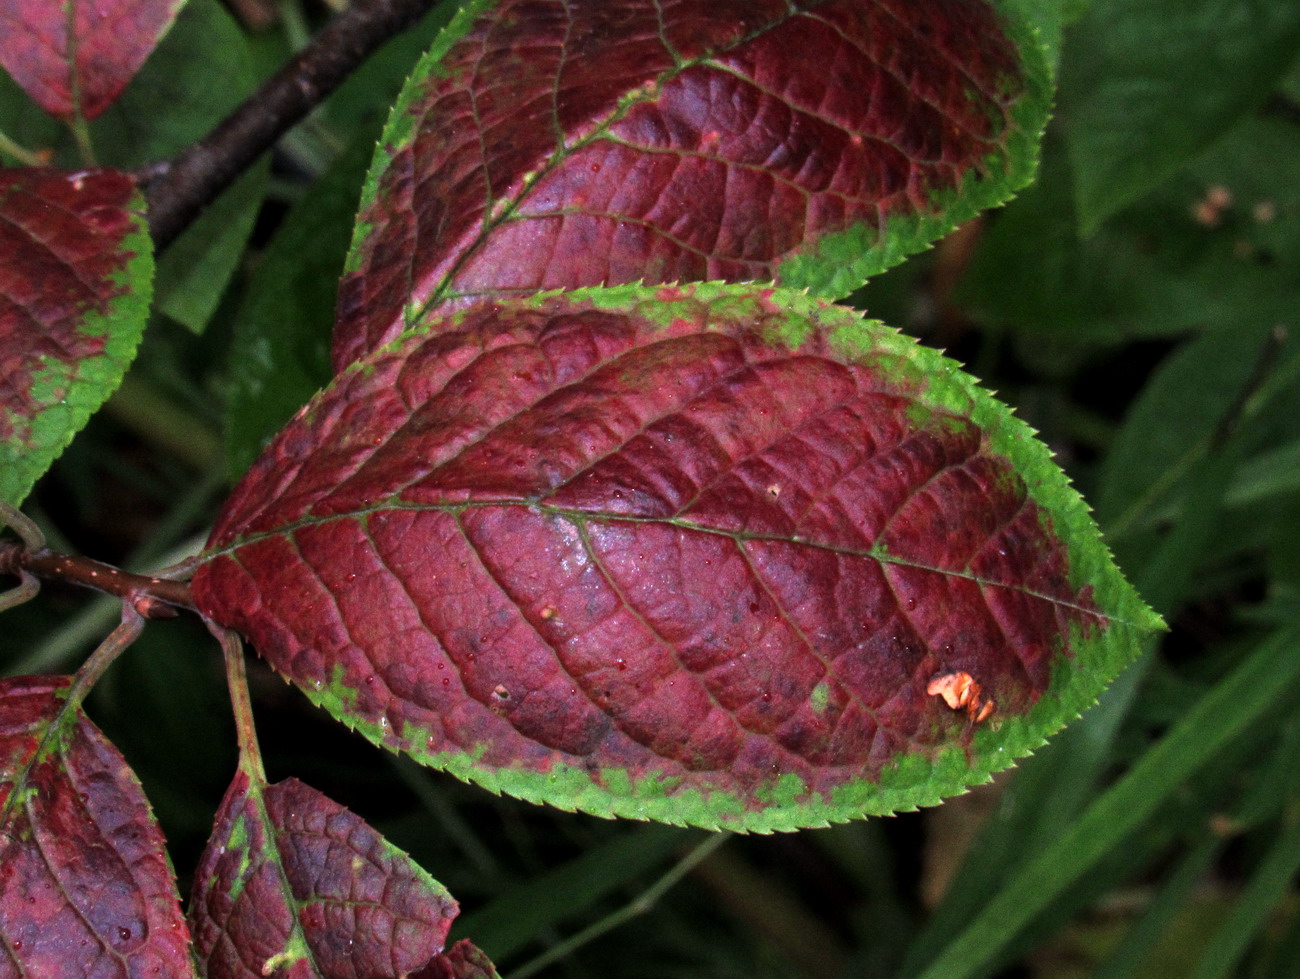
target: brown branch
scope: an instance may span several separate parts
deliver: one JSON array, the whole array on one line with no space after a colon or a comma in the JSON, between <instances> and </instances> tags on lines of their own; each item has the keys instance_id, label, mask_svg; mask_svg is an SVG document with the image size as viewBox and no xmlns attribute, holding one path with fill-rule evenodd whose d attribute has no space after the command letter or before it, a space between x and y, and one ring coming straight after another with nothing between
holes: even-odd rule
<instances>
[{"instance_id":1,"label":"brown branch","mask_svg":"<svg viewBox=\"0 0 1300 979\"><path fill-rule=\"evenodd\" d=\"M46 548L30 550L19 541L0 540L0 575L22 576L24 572L38 578L61 581L98 590L122 599L144 618L174 617L177 608L196 610L188 582L167 577L153 577L131 573L89 558L59 554Z\"/></svg>"},{"instance_id":2,"label":"brown branch","mask_svg":"<svg viewBox=\"0 0 1300 979\"><path fill-rule=\"evenodd\" d=\"M203 139L170 160L148 166L136 173L145 189L150 230L159 252L168 245L228 186L264 152L330 94L381 44L412 25L436 0L355 0L352 6L336 17L308 46Z\"/></svg>"}]
</instances>

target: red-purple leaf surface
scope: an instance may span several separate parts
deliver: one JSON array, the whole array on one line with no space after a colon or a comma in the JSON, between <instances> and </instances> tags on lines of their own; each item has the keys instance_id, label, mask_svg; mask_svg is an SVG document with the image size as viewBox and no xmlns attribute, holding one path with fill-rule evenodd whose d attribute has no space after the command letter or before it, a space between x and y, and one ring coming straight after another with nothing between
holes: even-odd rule
<instances>
[{"instance_id":1,"label":"red-purple leaf surface","mask_svg":"<svg viewBox=\"0 0 1300 979\"><path fill-rule=\"evenodd\" d=\"M0 498L16 506L89 417L115 389L134 354L148 315L153 273L152 249L143 220L143 204L131 177L114 171L71 173L39 169L0 169Z\"/></svg>"},{"instance_id":2,"label":"red-purple leaf surface","mask_svg":"<svg viewBox=\"0 0 1300 979\"><path fill-rule=\"evenodd\" d=\"M412 979L497 979L498 975L494 965L485 953L472 944L468 939L462 939L445 953L439 955L426 967L412 977Z\"/></svg>"},{"instance_id":3,"label":"red-purple leaf surface","mask_svg":"<svg viewBox=\"0 0 1300 979\"><path fill-rule=\"evenodd\" d=\"M460 14L412 76L386 130L369 178L340 295L334 354L336 369L396 336L408 324L439 303L635 281L772 280L840 297L983 208L1003 201L1031 178L1051 87L1036 40L1011 14L984 0L672 0L478 0Z\"/></svg>"},{"instance_id":4,"label":"red-purple leaf surface","mask_svg":"<svg viewBox=\"0 0 1300 979\"><path fill-rule=\"evenodd\" d=\"M51 977L118 976L134 979L194 976L187 932L160 832L137 781L119 753L81 712L67 707L65 678L21 677L0 680L0 977Z\"/></svg>"},{"instance_id":5,"label":"red-purple leaf surface","mask_svg":"<svg viewBox=\"0 0 1300 979\"><path fill-rule=\"evenodd\" d=\"M200 964L206 979L252 979L273 974L291 979L407 975L431 963L442 951L457 905L440 885L353 813L293 778L267 787L238 772L217 815L213 833L198 870L190 920Z\"/></svg>"},{"instance_id":6,"label":"red-purple leaf surface","mask_svg":"<svg viewBox=\"0 0 1300 979\"><path fill-rule=\"evenodd\" d=\"M45 112L65 120L96 118L120 95L171 24L184 0L0 0L0 64Z\"/></svg>"},{"instance_id":7,"label":"red-purple leaf surface","mask_svg":"<svg viewBox=\"0 0 1300 979\"><path fill-rule=\"evenodd\" d=\"M1159 624L1115 570L1083 503L1030 431L942 356L854 313L792 291L702 284L687 288L617 287L506 305L480 304L429 324L349 368L280 435L227 502L192 585L199 608L246 634L270 662L325 707L375 740L498 790L600 813L756 829L788 828L933 802L1011 763L1084 708L1136 651L1136 635ZM965 684L931 690L936 679L964 675Z\"/></svg>"}]
</instances>

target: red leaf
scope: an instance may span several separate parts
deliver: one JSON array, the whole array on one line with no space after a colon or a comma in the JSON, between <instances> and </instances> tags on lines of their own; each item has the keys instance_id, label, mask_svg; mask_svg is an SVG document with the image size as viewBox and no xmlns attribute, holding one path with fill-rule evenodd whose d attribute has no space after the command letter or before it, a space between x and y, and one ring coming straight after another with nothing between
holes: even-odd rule
<instances>
[{"instance_id":1,"label":"red leaf","mask_svg":"<svg viewBox=\"0 0 1300 979\"><path fill-rule=\"evenodd\" d=\"M462 939L444 954L440 954L424 969L413 975L411 979L498 979L498 973L487 955L475 946L467 939Z\"/></svg>"},{"instance_id":2,"label":"red leaf","mask_svg":"<svg viewBox=\"0 0 1300 979\"><path fill-rule=\"evenodd\" d=\"M128 175L113 171L63 172L35 169L0 169L0 498L16 504L90 414L112 392L135 351L148 308L152 259L134 182Z\"/></svg>"},{"instance_id":3,"label":"red leaf","mask_svg":"<svg viewBox=\"0 0 1300 979\"><path fill-rule=\"evenodd\" d=\"M457 906L446 892L356 815L294 778L271 786L254 785L242 770L235 778L218 813L213 834L196 875L196 887L190 915L198 955L207 979L257 977L273 974L286 977L403 976L429 963L442 949Z\"/></svg>"},{"instance_id":4,"label":"red leaf","mask_svg":"<svg viewBox=\"0 0 1300 979\"><path fill-rule=\"evenodd\" d=\"M1109 680L1096 667L1052 676L1075 642L1129 631L1093 603L1091 585L1074 582L1053 522L1062 519L1096 547L1092 571L1129 625L1141 623L1140 608L1087 527L1086 509L1025 428L938 355L832 306L768 291L702 285L691 289L601 289L579 300L548 296L518 307L474 306L358 363L286 428L228 501L192 587L200 609L246 634L275 667L371 738L502 790L572 806L680 821L785 827L792 814L755 815L788 789L799 820L819 820L935 797L928 768L972 723L926 689L937 675L968 672L1002 722L1032 711L1051 682L1064 684L1031 728L1007 724L1008 739L963 777L1004 766L1070 717ZM896 797L871 797L886 770L912 754L926 763ZM1126 637L1107 656L1133 655Z\"/></svg>"},{"instance_id":5,"label":"red leaf","mask_svg":"<svg viewBox=\"0 0 1300 979\"><path fill-rule=\"evenodd\" d=\"M0 0L0 64L45 112L65 120L96 118L120 95L171 24L183 0Z\"/></svg>"},{"instance_id":6,"label":"red leaf","mask_svg":"<svg viewBox=\"0 0 1300 979\"><path fill-rule=\"evenodd\" d=\"M969 215L919 230L904 219L945 209L935 197L975 170L1001 195L971 206L970 213L1005 198L1012 169L1022 184L1032 170L1032 140L1012 154L1006 143L1022 127L1011 118L1026 89L1017 52L988 3L938 0L685 0L669 4L630 0L501 0L477 3L450 29L451 49L421 66L386 131L341 289L334 355L336 369L393 338L423 310L467 296L507 296L549 289L633 282L787 280L790 261L817 257L829 234L856 229L851 245L817 260L831 266L796 283L841 296Z\"/></svg>"},{"instance_id":7,"label":"red leaf","mask_svg":"<svg viewBox=\"0 0 1300 979\"><path fill-rule=\"evenodd\" d=\"M66 678L23 677L0 681L0 975L41 977L70 976L180 977L194 975L186 930L162 838L138 783L120 755L81 712L65 711Z\"/></svg>"}]
</instances>

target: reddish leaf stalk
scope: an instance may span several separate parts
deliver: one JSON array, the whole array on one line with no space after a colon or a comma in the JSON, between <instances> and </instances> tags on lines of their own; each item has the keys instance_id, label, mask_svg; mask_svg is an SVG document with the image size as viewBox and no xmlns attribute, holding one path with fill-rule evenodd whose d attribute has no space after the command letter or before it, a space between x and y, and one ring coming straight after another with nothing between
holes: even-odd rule
<instances>
[{"instance_id":1,"label":"reddish leaf stalk","mask_svg":"<svg viewBox=\"0 0 1300 979\"><path fill-rule=\"evenodd\" d=\"M19 570L20 584L10 590L0 593L0 612L16 607L34 598L39 591L39 579L24 570Z\"/></svg>"},{"instance_id":2,"label":"reddish leaf stalk","mask_svg":"<svg viewBox=\"0 0 1300 979\"><path fill-rule=\"evenodd\" d=\"M240 767L254 784L265 785L267 781L257 739L247 678L242 644L237 634L205 618L208 629L221 645L226 667L227 680L236 726L237 738L240 750Z\"/></svg>"},{"instance_id":3,"label":"reddish leaf stalk","mask_svg":"<svg viewBox=\"0 0 1300 979\"><path fill-rule=\"evenodd\" d=\"M62 581L95 589L120 598L144 618L174 617L176 608L194 609L188 582L164 577L145 576L121 570L111 565L84 557L64 555L42 547L33 551L17 541L0 541L0 574L16 575L26 580L31 577Z\"/></svg>"},{"instance_id":4,"label":"reddish leaf stalk","mask_svg":"<svg viewBox=\"0 0 1300 979\"><path fill-rule=\"evenodd\" d=\"M107 669L142 633L145 623L144 617L136 611L129 602L123 601L122 622L97 648L78 670L68 691L65 711L78 709L88 693Z\"/></svg>"},{"instance_id":5,"label":"reddish leaf stalk","mask_svg":"<svg viewBox=\"0 0 1300 979\"><path fill-rule=\"evenodd\" d=\"M208 135L175 158L146 168L137 175L145 185L150 230L159 252L172 241L259 156L333 92L375 49L411 25L433 5L434 0L358 0L329 24L299 55L286 65Z\"/></svg>"}]
</instances>

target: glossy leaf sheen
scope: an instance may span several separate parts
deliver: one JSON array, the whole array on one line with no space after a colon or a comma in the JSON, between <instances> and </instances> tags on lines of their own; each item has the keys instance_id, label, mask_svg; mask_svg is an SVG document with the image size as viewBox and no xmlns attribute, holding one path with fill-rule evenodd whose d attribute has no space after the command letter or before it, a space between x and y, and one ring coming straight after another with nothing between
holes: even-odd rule
<instances>
[{"instance_id":1,"label":"glossy leaf sheen","mask_svg":"<svg viewBox=\"0 0 1300 979\"><path fill-rule=\"evenodd\" d=\"M1008 764L1081 710L1134 653L1136 629L1159 625L1114 570L1082 503L1029 431L940 356L852 313L794 293L702 284L688 289L626 287L503 307L481 305L429 325L347 370L281 434L228 501L192 586L203 613L246 633L271 664L372 739L500 790L600 813L759 829L787 828L932 802ZM997 704L996 718L976 728L925 689L935 676L967 671Z\"/></svg>"},{"instance_id":2,"label":"glossy leaf sheen","mask_svg":"<svg viewBox=\"0 0 1300 979\"><path fill-rule=\"evenodd\" d=\"M256 786L242 770L235 778L218 813L212 837L196 874L196 891L189 914L197 951L206 979L250 979L271 974L288 978L406 975L432 962L442 951L457 905L442 887L356 815L294 778L271 786Z\"/></svg>"},{"instance_id":3,"label":"glossy leaf sheen","mask_svg":"<svg viewBox=\"0 0 1300 979\"><path fill-rule=\"evenodd\" d=\"M95 119L113 102L130 81L166 31L184 0L0 0L0 62L31 98L47 112L62 119Z\"/></svg>"},{"instance_id":4,"label":"glossy leaf sheen","mask_svg":"<svg viewBox=\"0 0 1300 979\"><path fill-rule=\"evenodd\" d=\"M193 976L188 937L162 837L138 783L119 753L81 712L64 712L65 678L25 677L0 680L0 976L71 976L176 977Z\"/></svg>"},{"instance_id":5,"label":"glossy leaf sheen","mask_svg":"<svg viewBox=\"0 0 1300 979\"><path fill-rule=\"evenodd\" d=\"M1048 75L1035 41L1014 44L989 3L934 0L687 0L478 0L452 23L408 84L381 141L366 191L340 296L334 355L336 369L391 339L423 312L441 303L614 283L707 280L775 280L839 297L980 210L1002 201L1032 174L1036 139L1046 115Z\"/></svg>"},{"instance_id":6,"label":"glossy leaf sheen","mask_svg":"<svg viewBox=\"0 0 1300 979\"><path fill-rule=\"evenodd\" d=\"M92 171L74 174L42 169L0 169L0 498L16 505L89 417L116 387L134 354L146 320L151 290L152 254L142 215L143 205L130 176L113 171Z\"/></svg>"}]
</instances>

